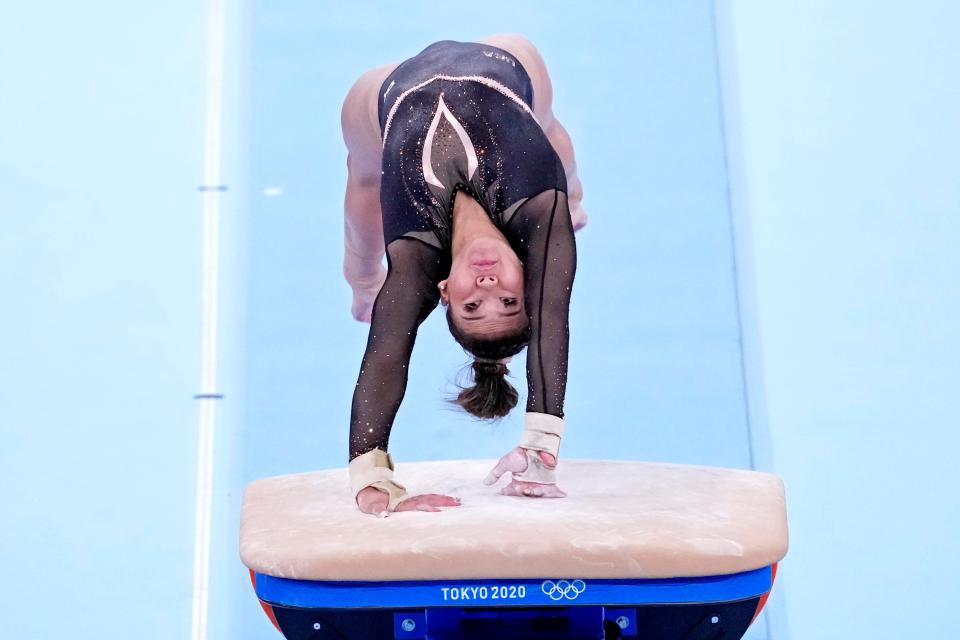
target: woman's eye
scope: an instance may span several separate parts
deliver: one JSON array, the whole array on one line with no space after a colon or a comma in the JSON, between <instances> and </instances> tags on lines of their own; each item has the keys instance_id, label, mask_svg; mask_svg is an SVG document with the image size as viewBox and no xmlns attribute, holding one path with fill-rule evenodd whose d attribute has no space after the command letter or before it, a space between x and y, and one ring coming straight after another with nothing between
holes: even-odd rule
<instances>
[{"instance_id":1,"label":"woman's eye","mask_svg":"<svg viewBox=\"0 0 960 640\"><path fill-rule=\"evenodd\" d=\"M464 305L464 309L467 311L471 312L477 309L478 305L477 303L473 302L472 303L468 303Z\"/></svg>"},{"instance_id":2,"label":"woman's eye","mask_svg":"<svg viewBox=\"0 0 960 640\"><path fill-rule=\"evenodd\" d=\"M502 298L501 300L505 306L510 306L515 305L517 301L516 298Z\"/></svg>"}]
</instances>

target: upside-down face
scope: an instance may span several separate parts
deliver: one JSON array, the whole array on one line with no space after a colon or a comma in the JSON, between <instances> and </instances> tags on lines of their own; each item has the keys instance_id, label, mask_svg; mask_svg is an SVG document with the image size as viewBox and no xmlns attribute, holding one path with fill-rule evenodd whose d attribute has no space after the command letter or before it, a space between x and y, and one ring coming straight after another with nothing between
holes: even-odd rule
<instances>
[{"instance_id":1,"label":"upside-down face","mask_svg":"<svg viewBox=\"0 0 960 640\"><path fill-rule=\"evenodd\" d=\"M468 335L498 335L518 329L528 322L524 303L523 266L516 254L506 242L485 238L477 238L454 260L447 279L439 283L442 302L450 307L451 314L458 328Z\"/></svg>"}]
</instances>

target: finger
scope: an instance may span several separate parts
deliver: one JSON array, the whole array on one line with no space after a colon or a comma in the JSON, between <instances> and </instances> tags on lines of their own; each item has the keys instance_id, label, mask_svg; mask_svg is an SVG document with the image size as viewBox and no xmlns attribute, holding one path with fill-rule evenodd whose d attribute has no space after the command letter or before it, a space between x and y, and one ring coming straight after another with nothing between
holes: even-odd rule
<instances>
[{"instance_id":1,"label":"finger","mask_svg":"<svg viewBox=\"0 0 960 640\"><path fill-rule=\"evenodd\" d=\"M542 497L544 491L542 487L524 487L521 489L521 493L526 496L533 497Z\"/></svg>"},{"instance_id":2,"label":"finger","mask_svg":"<svg viewBox=\"0 0 960 640\"><path fill-rule=\"evenodd\" d=\"M459 499L450 496L438 494L421 494L401 502L396 510L412 510L417 508L421 505L428 505L434 507L455 507L461 504Z\"/></svg>"},{"instance_id":3,"label":"finger","mask_svg":"<svg viewBox=\"0 0 960 640\"><path fill-rule=\"evenodd\" d=\"M525 470L527 465L525 455L521 448L517 447L502 457L484 480L483 483L488 486L496 483L502 475L508 471L515 472L521 472Z\"/></svg>"},{"instance_id":4,"label":"finger","mask_svg":"<svg viewBox=\"0 0 960 640\"><path fill-rule=\"evenodd\" d=\"M458 506L461 504L460 499L450 496L438 494L422 494L410 499L416 504L429 504L435 506Z\"/></svg>"},{"instance_id":5,"label":"finger","mask_svg":"<svg viewBox=\"0 0 960 640\"><path fill-rule=\"evenodd\" d=\"M396 507L395 512L420 510L423 511L440 511L438 509L426 501L422 500L422 496L417 496L401 501Z\"/></svg>"},{"instance_id":6,"label":"finger","mask_svg":"<svg viewBox=\"0 0 960 640\"><path fill-rule=\"evenodd\" d=\"M394 512L398 512L414 510L417 508L418 504L416 497L410 497L399 502L394 508Z\"/></svg>"},{"instance_id":7,"label":"finger","mask_svg":"<svg viewBox=\"0 0 960 640\"><path fill-rule=\"evenodd\" d=\"M428 505L429 503L423 499L424 495L417 495L404 500L399 503L394 510L398 512L403 511L408 511L419 510L422 505Z\"/></svg>"},{"instance_id":8,"label":"finger","mask_svg":"<svg viewBox=\"0 0 960 640\"><path fill-rule=\"evenodd\" d=\"M523 495L517 485L512 482L501 489L500 494L507 496L518 496L522 497Z\"/></svg>"},{"instance_id":9,"label":"finger","mask_svg":"<svg viewBox=\"0 0 960 640\"><path fill-rule=\"evenodd\" d=\"M555 484L550 484L546 485L542 485L543 489L543 494L539 497L550 498L562 498L567 496L567 494Z\"/></svg>"},{"instance_id":10,"label":"finger","mask_svg":"<svg viewBox=\"0 0 960 640\"><path fill-rule=\"evenodd\" d=\"M425 494L421 497L426 501L436 506L459 506L461 502L460 498L441 494Z\"/></svg>"},{"instance_id":11,"label":"finger","mask_svg":"<svg viewBox=\"0 0 960 640\"><path fill-rule=\"evenodd\" d=\"M566 497L567 494L555 484L547 484L533 483L516 480L514 480L500 492L504 495L524 497L547 498L559 498Z\"/></svg>"},{"instance_id":12,"label":"finger","mask_svg":"<svg viewBox=\"0 0 960 640\"><path fill-rule=\"evenodd\" d=\"M488 474L483 480L483 484L488 486L496 483L502 475L509 471L505 463L505 459L503 457L498 463Z\"/></svg>"},{"instance_id":13,"label":"finger","mask_svg":"<svg viewBox=\"0 0 960 640\"><path fill-rule=\"evenodd\" d=\"M524 495L523 493L524 483L514 480L513 480L500 490L501 495L518 496L522 497Z\"/></svg>"}]
</instances>

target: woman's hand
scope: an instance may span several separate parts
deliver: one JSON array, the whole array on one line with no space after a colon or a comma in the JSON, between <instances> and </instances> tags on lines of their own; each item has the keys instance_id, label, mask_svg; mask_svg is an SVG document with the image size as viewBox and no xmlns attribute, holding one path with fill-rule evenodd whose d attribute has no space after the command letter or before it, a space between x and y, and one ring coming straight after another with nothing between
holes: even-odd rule
<instances>
[{"instance_id":1,"label":"woman's hand","mask_svg":"<svg viewBox=\"0 0 960 640\"><path fill-rule=\"evenodd\" d=\"M407 498L398 503L394 511L398 512L415 510L436 512L441 510L437 507L448 506L460 506L460 499L442 494L423 494ZM357 504L362 512L386 518L390 513L387 508L389 498L386 492L372 486L367 486L357 494Z\"/></svg>"},{"instance_id":2,"label":"woman's hand","mask_svg":"<svg viewBox=\"0 0 960 640\"><path fill-rule=\"evenodd\" d=\"M555 484L546 484L529 482L512 478L511 482L500 491L502 495L556 498L566 497L566 493ZM495 484L503 474L509 471L515 474L524 472L527 468L527 459L524 447L517 446L502 457L484 480L484 484L489 485ZM554 469L558 465L557 460L552 454L544 452L537 452L547 468Z\"/></svg>"}]
</instances>

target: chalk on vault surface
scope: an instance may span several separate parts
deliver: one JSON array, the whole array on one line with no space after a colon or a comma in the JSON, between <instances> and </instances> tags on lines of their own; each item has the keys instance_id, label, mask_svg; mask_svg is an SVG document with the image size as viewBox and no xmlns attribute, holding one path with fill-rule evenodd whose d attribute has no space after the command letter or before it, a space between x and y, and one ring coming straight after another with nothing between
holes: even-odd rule
<instances>
[{"instance_id":1,"label":"chalk on vault surface","mask_svg":"<svg viewBox=\"0 0 960 640\"><path fill-rule=\"evenodd\" d=\"M382 520L360 512L352 501L346 468L266 478L252 482L245 491L241 520L241 559L250 569L274 576L305 580L391 580L545 576L559 574L593 578L651 578L727 574L768 566L780 560L787 551L787 528L782 480L775 475L753 471L658 463L564 459L558 470L559 483L569 495L562 499L544 499L502 496L497 492L506 480L491 488L481 482L496 460L461 460L398 464L397 476L411 494L442 493L462 497L462 505L437 512L400 512Z\"/></svg>"}]
</instances>

